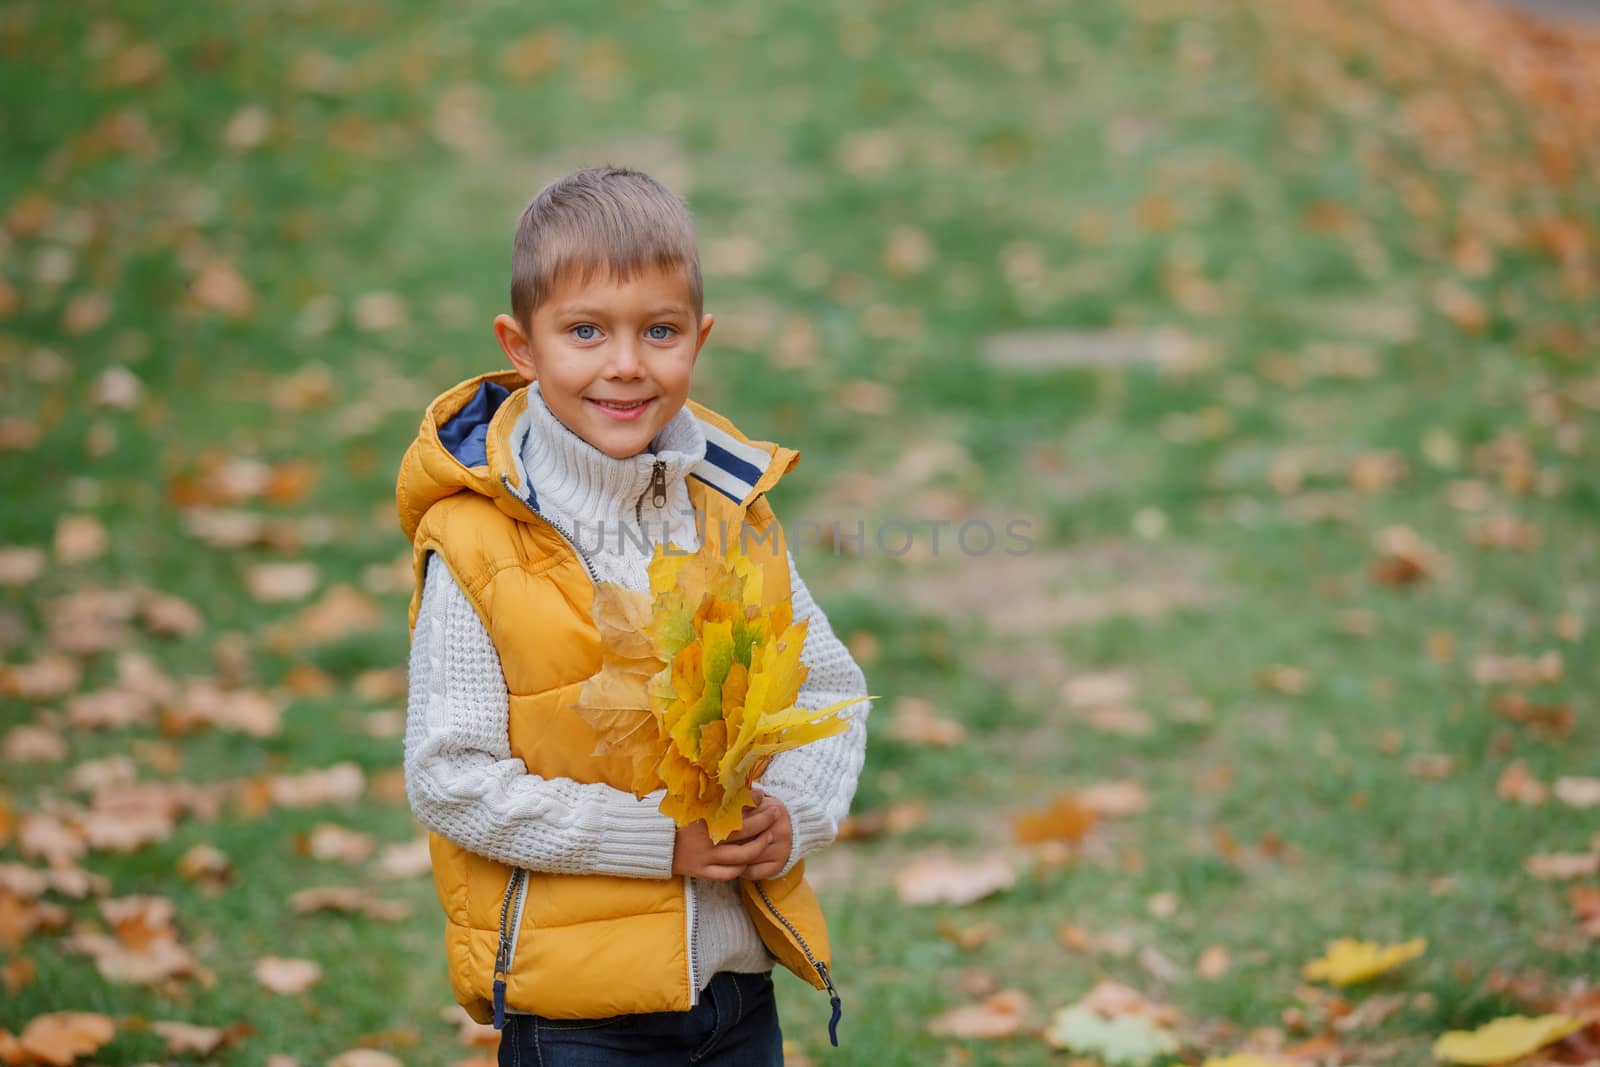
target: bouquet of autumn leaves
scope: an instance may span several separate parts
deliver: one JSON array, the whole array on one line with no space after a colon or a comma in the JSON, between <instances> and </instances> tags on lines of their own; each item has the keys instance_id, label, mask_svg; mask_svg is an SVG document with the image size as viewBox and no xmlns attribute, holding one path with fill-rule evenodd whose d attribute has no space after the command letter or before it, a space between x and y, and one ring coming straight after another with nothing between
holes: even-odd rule
<instances>
[{"instance_id":1,"label":"bouquet of autumn leaves","mask_svg":"<svg viewBox=\"0 0 1600 1067\"><path fill-rule=\"evenodd\" d=\"M788 597L763 607L762 570L737 547L722 555L673 551L659 545L649 566L650 594L636 592L610 582L597 583L593 612L602 644L602 667L581 689L577 710L601 738L596 754L626 758L632 778L627 786L639 798L665 785L660 810L682 827L704 818L712 841L722 842L742 825L743 809L753 802L751 788L773 755L847 730L849 721L840 714L855 698L814 710L794 706L808 669L799 661L808 623L794 620Z\"/></svg>"}]
</instances>

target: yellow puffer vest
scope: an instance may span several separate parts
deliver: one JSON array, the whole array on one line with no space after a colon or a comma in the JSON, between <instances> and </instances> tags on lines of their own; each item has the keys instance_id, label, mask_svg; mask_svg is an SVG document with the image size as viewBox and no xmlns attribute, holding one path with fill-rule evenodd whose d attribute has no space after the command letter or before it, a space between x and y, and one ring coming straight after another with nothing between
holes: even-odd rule
<instances>
[{"instance_id":1,"label":"yellow puffer vest","mask_svg":"<svg viewBox=\"0 0 1600 1067\"><path fill-rule=\"evenodd\" d=\"M534 775L616 784L628 781L627 767L594 753L597 738L572 707L582 683L600 668L600 647L591 616L592 575L566 535L540 516L520 460L526 426L527 384L512 370L465 380L433 400L401 465L396 491L400 524L413 543L416 585L409 616L414 630L428 553L438 552L492 635L509 689L509 747ZM693 888L685 878L650 879L554 874L512 868L430 833L430 851L437 894L447 918L446 947L453 994L475 1020L501 1025L503 1006L557 1018L582 1018L691 1008L710 975L694 974L689 944L695 920ZM764 566L763 590L774 601L790 595L784 534L762 495L798 461L798 452L744 438L727 420L690 401L708 439L707 460L691 471L687 487L712 551L747 527L745 549ZM767 948L791 971L831 995L829 942L820 906L804 878L803 861L782 878L741 884L745 906Z\"/></svg>"}]
</instances>

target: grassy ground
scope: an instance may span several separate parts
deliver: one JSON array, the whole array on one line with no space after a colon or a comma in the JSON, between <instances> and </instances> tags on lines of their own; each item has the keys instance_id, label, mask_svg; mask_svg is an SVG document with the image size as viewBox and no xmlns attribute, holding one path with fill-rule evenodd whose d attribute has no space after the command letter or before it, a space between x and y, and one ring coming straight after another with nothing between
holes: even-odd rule
<instances>
[{"instance_id":1,"label":"grassy ground","mask_svg":"<svg viewBox=\"0 0 1600 1067\"><path fill-rule=\"evenodd\" d=\"M120 895L155 893L175 901L179 935L216 981L114 986L50 932L0 938L0 960L37 969L0 999L0 1027L58 1009L109 1012L122 1026L95 1062L138 1064L164 1056L138 1018L253 1027L214 1061L256 1065L277 1051L317 1064L364 1042L414 1064L459 1061L431 886L307 856L296 841L326 821L404 843L415 831L394 783L401 743L382 729L403 700L405 547L391 516L392 474L427 397L499 362L486 326L502 307L511 220L545 179L603 159L645 167L688 195L700 222L715 329L695 386L699 398L805 457L774 503L788 520L867 522L867 552L802 551L807 578L881 693L857 811L925 802L929 817L907 832L840 844L814 866L832 921L846 1043L826 1050L826 1000L786 979L782 1012L797 1057L849 1064L1060 1063L1032 1030L1106 976L1179 1006L1200 1053L1323 1032L1298 970L1332 937L1428 938L1429 950L1378 990L1410 994L1385 1023L1336 1035L1354 1062L1422 1063L1432 1035L1527 1006L1490 972L1557 981L1595 971L1560 884L1529 877L1527 855L1596 849L1597 810L1504 800L1496 785L1516 759L1540 782L1595 773L1600 552L1593 185L1562 174L1548 130L1479 74L1361 18L1222 3L638 6L604 17L588 4L542 5L539 18L498 4L61 5L21 1L0 12L3 119L0 363L6 491L0 543L53 552L47 574L5 591L0 623L6 665L30 665L87 630L61 620L66 596L152 588L187 600L205 619L198 633L164 638L136 620L80 653L81 680L28 697L23 672L4 672L3 722L61 732L66 751L35 761L8 743L0 857L39 866L35 814L85 802L66 776L81 761L130 754L141 778L228 783L353 761L369 774L363 800L297 810L232 804L130 854L95 849L81 859ZM268 692L284 713L281 733L71 728L72 693L108 687L131 649L176 679L213 675ZM1149 791L1148 812L1107 822L1055 863L1012 845L1012 817L1065 791L1124 778ZM962 909L900 907L893 875L936 847L1019 863L1016 888ZM1027 520L1034 549L1018 556L879 552L882 522ZM316 563L314 602L342 583L360 592L327 640L284 637L306 605L252 596L251 567L275 559ZM1030 994L1029 1030L999 1043L933 1037L927 1023L989 986ZM290 909L294 890L338 882L414 906L400 923ZM219 546L184 523L189 505L236 506L275 519L265 545ZM966 743L943 750L890 736L910 697L965 725ZM320 960L326 977L302 996L264 994L251 969L264 954ZM236 874L222 893L177 876L177 860L201 842L224 850ZM1495 714L1516 697L1572 720L1560 731ZM78 554L67 516L95 516L109 536ZM50 895L83 928L104 929L96 902ZM966 950L939 931L993 921L999 933ZM1065 367L1086 345L1085 331L1112 350L1105 367ZM1494 657L1526 657L1520 678L1486 684ZM234 460L260 460L276 474L264 496ZM1589 236L1574 246L1538 237L1553 219ZM1021 333L1022 367L994 357L1002 333ZM1430 546L1390 550L1376 540L1399 526ZM118 404L116 366L142 381L142 394ZM1229 953L1220 977L1196 973L1210 946ZM109 594L87 604L101 622L125 607ZM1061 943L1062 925L1089 935L1087 951Z\"/></svg>"}]
</instances>

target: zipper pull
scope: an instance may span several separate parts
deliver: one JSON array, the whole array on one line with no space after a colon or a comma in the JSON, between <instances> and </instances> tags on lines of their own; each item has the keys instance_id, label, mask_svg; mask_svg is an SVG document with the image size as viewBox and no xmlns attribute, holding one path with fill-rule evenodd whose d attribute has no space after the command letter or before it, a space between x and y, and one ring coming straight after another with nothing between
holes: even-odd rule
<instances>
[{"instance_id":1,"label":"zipper pull","mask_svg":"<svg viewBox=\"0 0 1600 1067\"><path fill-rule=\"evenodd\" d=\"M833 984L826 964L819 962L815 965L823 980L830 997L831 1015L828 1025L830 1042L833 1047L839 1047L837 1028L842 1016L842 1002Z\"/></svg>"},{"instance_id":2,"label":"zipper pull","mask_svg":"<svg viewBox=\"0 0 1600 1067\"><path fill-rule=\"evenodd\" d=\"M493 990L494 1029L499 1030L503 1029L505 1022L505 1000L506 982L504 977L510 950L509 940L502 935L499 942L495 963Z\"/></svg>"},{"instance_id":3,"label":"zipper pull","mask_svg":"<svg viewBox=\"0 0 1600 1067\"><path fill-rule=\"evenodd\" d=\"M636 522L642 524L642 507L646 493L651 494L653 505L660 510L665 504L667 499L664 473L665 469L665 462L658 459L653 464L650 484L641 493L636 503Z\"/></svg>"}]
</instances>

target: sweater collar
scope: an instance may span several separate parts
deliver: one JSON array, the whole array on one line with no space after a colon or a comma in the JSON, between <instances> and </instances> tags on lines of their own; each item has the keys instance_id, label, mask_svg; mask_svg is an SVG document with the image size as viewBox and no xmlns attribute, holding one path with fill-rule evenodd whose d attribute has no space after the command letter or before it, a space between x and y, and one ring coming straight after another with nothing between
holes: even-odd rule
<instances>
[{"instance_id":1,"label":"sweater collar","mask_svg":"<svg viewBox=\"0 0 1600 1067\"><path fill-rule=\"evenodd\" d=\"M536 380L528 385L527 407L512 437L523 434L517 454L524 486L531 486L530 502L541 513L551 509L580 521L597 522L635 514L635 503L649 491L656 464L662 464L666 485L676 484L706 459L707 439L700 422L686 406L678 411L641 453L621 460L607 455L568 428L548 408Z\"/></svg>"}]
</instances>

